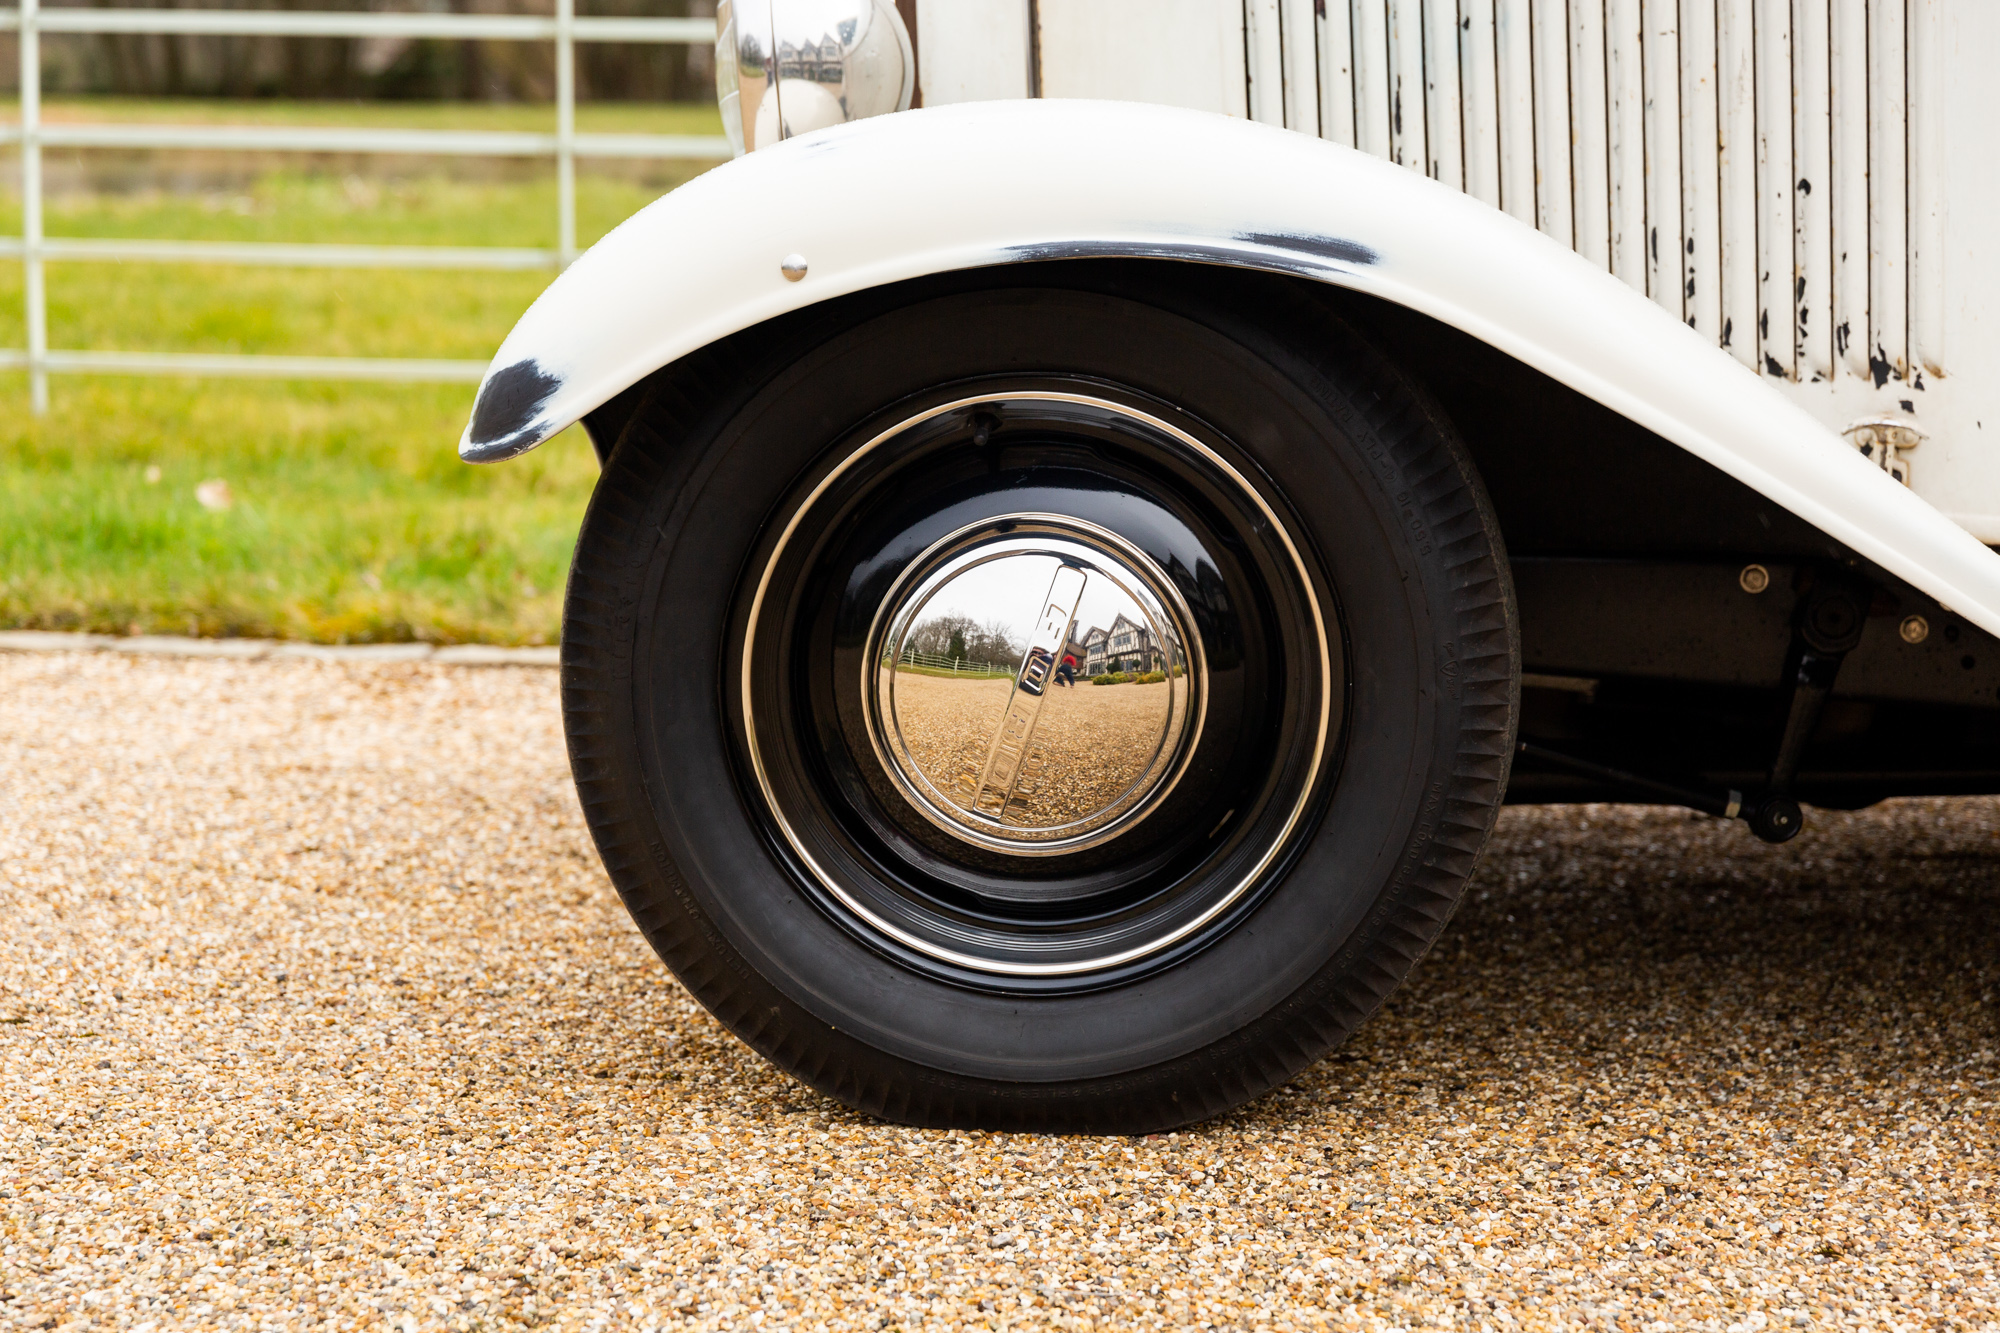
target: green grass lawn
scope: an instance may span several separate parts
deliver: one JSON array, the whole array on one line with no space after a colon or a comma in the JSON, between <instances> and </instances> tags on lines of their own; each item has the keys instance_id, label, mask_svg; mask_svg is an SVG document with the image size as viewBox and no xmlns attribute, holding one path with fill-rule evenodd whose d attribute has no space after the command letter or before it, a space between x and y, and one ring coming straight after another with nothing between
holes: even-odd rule
<instances>
[{"instance_id":1,"label":"green grass lawn","mask_svg":"<svg viewBox=\"0 0 2000 1333\"><path fill-rule=\"evenodd\" d=\"M0 626L291 637L320 641L554 642L569 551L597 468L578 430L521 460L485 469L459 464L453 448L470 406L472 387L56 376L49 416L29 415L25 376L0 378ZM49 343L68 349L486 358L549 274L338 271L64 262L49 265ZM462 180L449 173L366 179L291 166L229 190L78 192L51 197L46 223L50 236L553 246L557 227L552 179ZM547 107L134 102L59 103L51 118L530 128L547 122ZM672 166L664 182L585 174L579 181L579 235L587 243L703 164ZM716 117L707 107L580 108L583 128L713 134ZM20 268L0 264L0 345L22 346ZM234 503L219 512L196 503L195 486L210 478L227 482ZM0 201L0 229L19 234L18 198Z\"/></svg>"}]
</instances>

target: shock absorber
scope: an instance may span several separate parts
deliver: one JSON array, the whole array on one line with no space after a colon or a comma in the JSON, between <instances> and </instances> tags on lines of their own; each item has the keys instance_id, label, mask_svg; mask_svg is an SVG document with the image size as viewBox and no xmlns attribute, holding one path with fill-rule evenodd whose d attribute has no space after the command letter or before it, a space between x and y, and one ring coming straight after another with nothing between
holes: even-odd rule
<instances>
[{"instance_id":1,"label":"shock absorber","mask_svg":"<svg viewBox=\"0 0 2000 1333\"><path fill-rule=\"evenodd\" d=\"M1786 716L1765 790L1745 814L1755 835L1770 843L1790 841L1803 827L1803 813L1792 792L1799 766L1845 657L1859 643L1874 594L1873 585L1849 572L1821 569L1797 606L1784 678L1791 684Z\"/></svg>"}]
</instances>

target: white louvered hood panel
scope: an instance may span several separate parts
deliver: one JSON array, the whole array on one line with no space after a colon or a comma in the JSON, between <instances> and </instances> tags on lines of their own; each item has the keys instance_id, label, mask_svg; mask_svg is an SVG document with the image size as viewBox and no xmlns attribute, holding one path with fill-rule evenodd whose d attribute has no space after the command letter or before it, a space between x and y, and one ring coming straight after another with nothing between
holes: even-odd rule
<instances>
[{"instance_id":1,"label":"white louvered hood panel","mask_svg":"<svg viewBox=\"0 0 2000 1333\"><path fill-rule=\"evenodd\" d=\"M1377 154L1451 184L1546 231L1649 295L1757 370L1795 380L1884 379L1911 383L1942 370L1940 273L1926 263L1938 250L1937 155L1925 133L1938 116L1924 66L1938 58L1940 3L1885 0L1251 0L1251 112ZM1258 82L1277 56L1282 95L1258 97ZM1259 19L1279 40L1255 41Z\"/></svg>"},{"instance_id":2,"label":"white louvered hood panel","mask_svg":"<svg viewBox=\"0 0 2000 1333\"><path fill-rule=\"evenodd\" d=\"M1756 371L1777 380L1834 429L1882 412L1913 415L1933 440L1911 459L1915 486L1989 542L2000 542L2000 420L2000 343L1990 314L1950 356L1946 332L1954 299L2000 306L1991 262L1953 273L1948 219L1959 213L1960 250L1983 248L1963 231L1975 225L2000 237L2000 190L1993 167L2000 101L1970 85L2000 63L2000 4L1990 0L1247 0L1249 113L1372 152L1446 182L1545 231L1647 294ZM1964 179L1953 209L1948 166Z\"/></svg>"}]
</instances>

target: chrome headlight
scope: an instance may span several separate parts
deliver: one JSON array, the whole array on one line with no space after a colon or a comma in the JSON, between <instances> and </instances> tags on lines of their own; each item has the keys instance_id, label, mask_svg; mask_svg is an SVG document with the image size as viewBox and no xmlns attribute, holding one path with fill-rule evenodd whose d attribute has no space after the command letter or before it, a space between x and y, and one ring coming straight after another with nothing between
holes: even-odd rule
<instances>
[{"instance_id":1,"label":"chrome headlight","mask_svg":"<svg viewBox=\"0 0 2000 1333\"><path fill-rule=\"evenodd\" d=\"M916 69L910 34L890 0L722 0L717 9L717 89L726 132L739 154L809 130L908 108L914 95Z\"/></svg>"}]
</instances>

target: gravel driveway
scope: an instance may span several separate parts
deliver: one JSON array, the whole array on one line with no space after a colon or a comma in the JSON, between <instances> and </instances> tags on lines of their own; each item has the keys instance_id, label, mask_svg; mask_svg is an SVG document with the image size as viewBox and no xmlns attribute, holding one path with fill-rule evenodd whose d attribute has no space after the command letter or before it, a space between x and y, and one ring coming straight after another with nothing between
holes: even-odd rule
<instances>
[{"instance_id":1,"label":"gravel driveway","mask_svg":"<svg viewBox=\"0 0 2000 1333\"><path fill-rule=\"evenodd\" d=\"M1282 1090L1223 1122L1144 1141L911 1132L854 1116L776 1075L695 1008L642 944L607 886L578 819L560 742L552 671L0 654L0 1326L33 1328L978 1327L1239 1327L1996 1328L1996 988L2000 938L2000 803L1912 801L1830 816L1785 849L1696 816L1605 807L1510 813L1462 912L1413 980L1353 1042Z\"/></svg>"}]
</instances>

